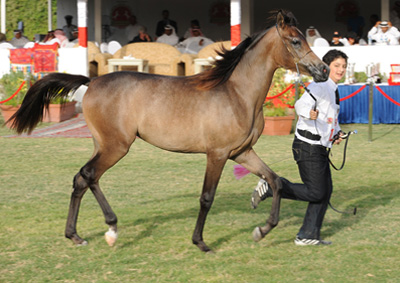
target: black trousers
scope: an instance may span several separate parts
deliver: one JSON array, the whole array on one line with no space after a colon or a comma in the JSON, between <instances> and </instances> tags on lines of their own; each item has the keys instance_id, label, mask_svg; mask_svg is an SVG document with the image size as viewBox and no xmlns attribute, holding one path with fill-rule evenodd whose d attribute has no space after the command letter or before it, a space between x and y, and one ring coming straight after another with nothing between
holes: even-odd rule
<instances>
[{"instance_id":1,"label":"black trousers","mask_svg":"<svg viewBox=\"0 0 400 283\"><path fill-rule=\"evenodd\" d=\"M314 239L320 239L320 231L332 192L332 179L328 157L327 148L319 145L312 145L295 138L292 149L294 158L297 163L299 171L303 184L297 183L292 183L285 178L281 178L283 186L282 191L282 198L309 202L302 226L297 236L301 238Z\"/></svg>"}]
</instances>

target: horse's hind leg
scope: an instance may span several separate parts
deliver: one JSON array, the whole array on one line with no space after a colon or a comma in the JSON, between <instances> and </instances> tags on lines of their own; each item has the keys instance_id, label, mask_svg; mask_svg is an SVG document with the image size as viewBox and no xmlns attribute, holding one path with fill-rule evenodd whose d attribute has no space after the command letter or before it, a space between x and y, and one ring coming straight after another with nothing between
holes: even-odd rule
<instances>
[{"instance_id":1,"label":"horse's hind leg","mask_svg":"<svg viewBox=\"0 0 400 283\"><path fill-rule=\"evenodd\" d=\"M253 232L253 237L254 241L259 241L267 235L273 228L277 226L279 219L282 183L278 175L269 168L258 156L253 149L251 149L235 157L233 160L242 165L252 173L267 181L271 188L273 193L272 207L271 208L270 215L266 222L266 225L262 227L256 227Z\"/></svg>"},{"instance_id":2,"label":"horse's hind leg","mask_svg":"<svg viewBox=\"0 0 400 283\"><path fill-rule=\"evenodd\" d=\"M71 195L69 210L65 232L65 236L73 241L77 245L85 245L88 243L79 237L76 231L76 226L81 200L88 188L88 185L82 176L80 172L75 175L73 183L73 191Z\"/></svg>"},{"instance_id":3,"label":"horse's hind leg","mask_svg":"<svg viewBox=\"0 0 400 283\"><path fill-rule=\"evenodd\" d=\"M105 221L110 227L109 232L106 233L106 239L109 245L113 245L115 243L117 236L117 218L101 190L98 181L104 172L118 162L128 151L130 144L126 146L114 144L107 146L103 146L95 150L95 153L93 157L86 165L82 167L80 171L74 178L73 187L65 233L66 237L71 239L76 245L84 245L88 243L77 235L76 227L81 200L88 188L90 188L101 208L105 217Z\"/></svg>"}]
</instances>

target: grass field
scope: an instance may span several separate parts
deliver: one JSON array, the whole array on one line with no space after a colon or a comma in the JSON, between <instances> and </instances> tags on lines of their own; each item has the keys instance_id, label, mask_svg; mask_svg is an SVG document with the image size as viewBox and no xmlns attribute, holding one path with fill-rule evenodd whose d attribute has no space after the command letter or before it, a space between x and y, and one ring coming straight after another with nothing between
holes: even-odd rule
<instances>
[{"instance_id":1,"label":"grass field","mask_svg":"<svg viewBox=\"0 0 400 283\"><path fill-rule=\"evenodd\" d=\"M104 240L104 233L108 229L98 205L90 191L84 196L78 222L78 233L89 242L88 246L76 247L63 235L72 186L72 178L92 154L92 139L44 138L0 138L0 282L248 282L400 282L400 241L400 204L399 153L400 125L373 125L373 142L368 142L368 125L342 125L345 131L357 129L360 134L352 136L349 143L346 166L341 172L333 171L334 189L331 201L339 210L350 210L357 205L358 211L356 216L340 214L328 209L322 231L322 237L333 242L332 246L297 247L292 243L305 213L306 203L282 200L280 223L267 237L258 243L253 242L251 234L255 227L264 223L269 213L270 201L264 201L257 210L250 209L250 195L259 178L250 175L238 181L232 175L233 161L226 165L213 206L208 217L204 234L205 241L214 250L215 254L204 254L190 242L199 208L199 199L205 167L205 156L176 154L159 150L141 141L135 143L126 157L103 176L100 185L119 219L119 239L114 247L109 247ZM276 137L262 136L254 149L280 175L294 181L300 181L295 163L291 155L292 135ZM343 145L333 148L335 164L341 163ZM11 133L6 128L0 128L0 137Z\"/></svg>"}]
</instances>

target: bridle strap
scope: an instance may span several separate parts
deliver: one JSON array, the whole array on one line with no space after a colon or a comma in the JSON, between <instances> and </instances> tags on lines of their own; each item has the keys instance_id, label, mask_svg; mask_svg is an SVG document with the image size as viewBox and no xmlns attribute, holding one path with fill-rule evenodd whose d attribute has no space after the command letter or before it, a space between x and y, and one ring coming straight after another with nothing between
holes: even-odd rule
<instances>
[{"instance_id":1,"label":"bridle strap","mask_svg":"<svg viewBox=\"0 0 400 283\"><path fill-rule=\"evenodd\" d=\"M317 101L313 94L310 91L306 86L302 80L300 79L300 75L301 75L299 70L298 63L304 59L308 54L312 52L311 48L305 55L298 59L289 48L285 41L283 39L281 35L277 23L275 26L277 30L277 32L282 41L289 53L293 58L295 64L298 77L299 78L298 81L302 86L310 95L314 100L315 102L314 110L316 109L316 105Z\"/></svg>"},{"instance_id":2,"label":"bridle strap","mask_svg":"<svg viewBox=\"0 0 400 283\"><path fill-rule=\"evenodd\" d=\"M295 57L292 51L291 51L281 35L277 23L275 26L277 30L278 34L286 48L293 58L294 62L296 65L297 71L299 72L297 67L298 63L304 59L308 54L312 52L311 48L305 55L304 55L300 58L296 58L296 55Z\"/></svg>"}]
</instances>

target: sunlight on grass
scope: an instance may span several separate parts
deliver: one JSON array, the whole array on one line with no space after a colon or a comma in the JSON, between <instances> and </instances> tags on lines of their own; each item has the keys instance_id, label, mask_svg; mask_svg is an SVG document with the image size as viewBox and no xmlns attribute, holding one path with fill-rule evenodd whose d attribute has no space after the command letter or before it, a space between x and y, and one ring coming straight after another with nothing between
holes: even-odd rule
<instances>
[{"instance_id":1,"label":"sunlight on grass","mask_svg":"<svg viewBox=\"0 0 400 283\"><path fill-rule=\"evenodd\" d=\"M92 155L92 139L56 138L0 138L2 153L0 167L0 222L2 229L0 233L0 282L212 282L397 282L400 278L398 263L400 220L400 202L398 170L400 164L398 156L399 125L374 125L373 142L368 142L368 125L343 125L345 131L357 128L360 134L352 136L349 144L346 165L342 171L333 171L334 189L331 201L338 209L348 211L356 206L359 210L356 216L335 213L329 209L321 232L323 237L335 243L329 247L295 247L292 241L302 222L307 203L282 200L280 223L267 237L258 243L252 242L251 231L258 225L264 225L269 213L270 201L264 201L257 210L250 209L250 194L259 179L250 175L238 181L232 174L233 162L229 161L224 170L213 206L207 219L204 234L205 241L214 249L215 254L203 254L190 242L199 209L199 200L205 169L205 156L169 153L153 147L139 140L133 145L129 154L102 177L100 185L119 219L119 239L114 247L108 247L103 236L107 230L101 210L89 190L83 199L77 227L78 231L90 244L84 247L75 247L70 240L63 237L73 177ZM295 181L300 181L295 163L291 155L292 136L268 137L263 135L255 147L261 158L279 174ZM343 146L332 149L335 164L341 163ZM0 136L9 135L10 131L1 127Z\"/></svg>"}]
</instances>

